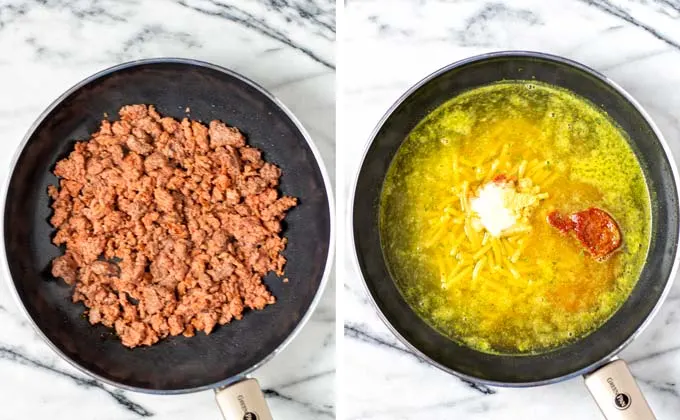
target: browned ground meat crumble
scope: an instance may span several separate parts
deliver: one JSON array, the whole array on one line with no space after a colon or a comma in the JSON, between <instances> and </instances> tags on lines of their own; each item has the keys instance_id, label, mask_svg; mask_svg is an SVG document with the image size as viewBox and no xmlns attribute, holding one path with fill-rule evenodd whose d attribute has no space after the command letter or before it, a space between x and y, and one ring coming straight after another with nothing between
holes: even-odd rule
<instances>
[{"instance_id":1,"label":"browned ground meat crumble","mask_svg":"<svg viewBox=\"0 0 680 420\"><path fill-rule=\"evenodd\" d=\"M296 205L296 198L279 196L276 189L281 173L277 166L262 160L260 150L247 146L242 132L219 121L211 121L208 128L200 122L161 117L151 105L128 105L119 110L120 120L111 123L105 120L89 141L78 142L70 155L57 163L54 174L60 178L59 187L50 186L48 190L54 212L50 222L57 230L53 242L66 248L65 254L52 261L52 273L74 287L72 301L85 303L90 323L114 328L125 347L151 345L170 335L193 336L198 329L209 335L214 327L241 318L245 308L262 309L276 300L262 282L262 277L271 271L283 276L285 239L281 235L281 222L287 210Z\"/></svg>"}]
</instances>

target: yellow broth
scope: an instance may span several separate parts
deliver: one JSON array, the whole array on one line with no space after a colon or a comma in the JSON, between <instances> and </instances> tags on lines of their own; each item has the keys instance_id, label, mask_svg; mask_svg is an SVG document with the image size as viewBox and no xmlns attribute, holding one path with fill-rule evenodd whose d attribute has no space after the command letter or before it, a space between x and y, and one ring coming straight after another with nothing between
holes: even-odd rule
<instances>
[{"instance_id":1,"label":"yellow broth","mask_svg":"<svg viewBox=\"0 0 680 420\"><path fill-rule=\"evenodd\" d=\"M425 321L450 338L484 352L509 354L542 353L587 335L609 319L631 293L646 258L650 239L650 200L642 170L623 133L608 116L585 99L548 84L508 81L471 90L451 99L422 120L401 145L387 173L381 197L380 212L381 241L388 268L407 302ZM529 178L545 197L529 217L529 230L499 239L469 227L469 199L478 188L500 173ZM622 232L623 246L602 263L593 259L573 236L565 236L546 222L547 214L554 209L566 214L592 207L601 208L613 216Z\"/></svg>"}]
</instances>

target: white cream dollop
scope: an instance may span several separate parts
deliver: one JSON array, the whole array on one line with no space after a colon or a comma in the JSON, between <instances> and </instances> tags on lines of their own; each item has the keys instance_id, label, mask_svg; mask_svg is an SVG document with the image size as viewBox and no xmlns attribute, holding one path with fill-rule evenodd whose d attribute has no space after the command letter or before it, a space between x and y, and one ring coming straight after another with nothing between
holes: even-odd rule
<instances>
[{"instance_id":1,"label":"white cream dollop","mask_svg":"<svg viewBox=\"0 0 680 420\"><path fill-rule=\"evenodd\" d=\"M513 192L512 187L505 184L491 182L486 184L478 190L478 195L470 200L471 208L477 214L482 225L492 236L499 237L503 231L512 227L518 222L514 212L510 209L506 207L508 194Z\"/></svg>"}]
</instances>

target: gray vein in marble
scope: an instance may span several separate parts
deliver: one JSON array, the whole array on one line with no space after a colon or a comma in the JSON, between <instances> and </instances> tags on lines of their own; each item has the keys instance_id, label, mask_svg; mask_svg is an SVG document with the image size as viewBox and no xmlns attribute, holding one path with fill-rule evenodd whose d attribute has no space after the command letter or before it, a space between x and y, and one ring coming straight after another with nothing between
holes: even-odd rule
<instances>
[{"instance_id":1,"label":"gray vein in marble","mask_svg":"<svg viewBox=\"0 0 680 420\"><path fill-rule=\"evenodd\" d=\"M27 14L30 9L37 7L43 7L50 8L61 11L66 10L78 19L87 19L98 22L110 21L119 22L126 22L126 16L117 14L112 11L110 6L119 3L128 3L126 2L111 2L111 0L68 1L60 0L27 0L19 4L8 4L0 6L0 29Z\"/></svg>"},{"instance_id":2,"label":"gray vein in marble","mask_svg":"<svg viewBox=\"0 0 680 420\"><path fill-rule=\"evenodd\" d=\"M627 359L626 362L631 365L644 362L663 356L667 355L674 352L680 351L680 346L673 347L647 354L641 357L631 359Z\"/></svg>"},{"instance_id":3,"label":"gray vein in marble","mask_svg":"<svg viewBox=\"0 0 680 420\"><path fill-rule=\"evenodd\" d=\"M335 65L317 54L310 49L296 43L288 36L283 32L273 27L264 19L254 15L236 6L227 4L223 4L213 0L205 0L198 2L191 0L178 0L177 3L200 13L233 21L258 32L263 35L276 40L306 55L315 61L331 69L335 69ZM281 1L267 0L267 4L272 7L282 10ZM334 33L335 27L325 22L322 27L327 28ZM307 17L315 15L312 12L306 11L301 16ZM315 18L315 22L319 22L319 18ZM285 19L292 19L289 15Z\"/></svg>"},{"instance_id":4,"label":"gray vein in marble","mask_svg":"<svg viewBox=\"0 0 680 420\"><path fill-rule=\"evenodd\" d=\"M303 2L297 1L275 0L267 0L268 5L278 12L283 14L286 18L292 20L298 17L312 22L323 29L319 34L329 40L334 42L336 29L335 22L335 13L327 14L312 2L308 1Z\"/></svg>"},{"instance_id":5,"label":"gray vein in marble","mask_svg":"<svg viewBox=\"0 0 680 420\"><path fill-rule=\"evenodd\" d=\"M59 51L52 49L48 48L40 43L35 37L29 37L25 39L26 45L32 48L37 59L50 59L54 58L64 60L68 58L70 54L64 51Z\"/></svg>"},{"instance_id":6,"label":"gray vein in marble","mask_svg":"<svg viewBox=\"0 0 680 420\"><path fill-rule=\"evenodd\" d=\"M34 326L30 325L26 317L13 311L8 310L4 305L0 305L0 312L12 318L12 320L22 327L29 328L27 329L32 329ZM0 345L2 344L0 341Z\"/></svg>"},{"instance_id":7,"label":"gray vein in marble","mask_svg":"<svg viewBox=\"0 0 680 420\"><path fill-rule=\"evenodd\" d=\"M461 46L487 46L494 45L493 32L489 30L489 24L494 23L520 22L530 25L543 25L544 23L540 17L531 10L511 7L503 3L496 2L483 5L481 9L464 21L462 29L451 28L450 33ZM400 28L386 21L378 15L372 14L367 18L377 29L381 36L399 36L405 39L414 38L414 29ZM417 42L422 43L438 41L452 41L446 37L430 37L416 36Z\"/></svg>"},{"instance_id":8,"label":"gray vein in marble","mask_svg":"<svg viewBox=\"0 0 680 420\"><path fill-rule=\"evenodd\" d=\"M13 4L8 4L0 6L0 29L2 29L12 22L16 19L26 14L29 8L27 3L17 5Z\"/></svg>"},{"instance_id":9,"label":"gray vein in marble","mask_svg":"<svg viewBox=\"0 0 680 420\"><path fill-rule=\"evenodd\" d=\"M602 31L603 33L619 31L620 30L626 28L626 25L616 25L606 28Z\"/></svg>"},{"instance_id":10,"label":"gray vein in marble","mask_svg":"<svg viewBox=\"0 0 680 420\"><path fill-rule=\"evenodd\" d=\"M325 310L323 308L319 308L315 310L313 319L309 322L322 323L326 324L329 323L335 323L336 319L335 314L335 309Z\"/></svg>"},{"instance_id":11,"label":"gray vein in marble","mask_svg":"<svg viewBox=\"0 0 680 420\"><path fill-rule=\"evenodd\" d=\"M347 292L352 294L354 298L358 300L361 304L367 305L370 303L364 291L363 290L359 291L345 283L344 286L344 290Z\"/></svg>"},{"instance_id":12,"label":"gray vein in marble","mask_svg":"<svg viewBox=\"0 0 680 420\"><path fill-rule=\"evenodd\" d=\"M316 72L307 74L303 74L291 79L281 81L279 83L268 86L269 90L274 90L292 85L309 81L319 77L327 76L330 73L327 71L323 71L321 72Z\"/></svg>"},{"instance_id":13,"label":"gray vein in marble","mask_svg":"<svg viewBox=\"0 0 680 420\"><path fill-rule=\"evenodd\" d=\"M323 371L293 380L294 381L287 382L277 386L273 387L279 390L288 388L308 382L323 378L329 375L335 375L335 369Z\"/></svg>"},{"instance_id":14,"label":"gray vein in marble","mask_svg":"<svg viewBox=\"0 0 680 420\"><path fill-rule=\"evenodd\" d=\"M470 381L461 378L457 378L461 381L467 385L471 388L485 395L492 395L496 393L496 390L493 389L485 385Z\"/></svg>"},{"instance_id":15,"label":"gray vein in marble","mask_svg":"<svg viewBox=\"0 0 680 420\"><path fill-rule=\"evenodd\" d=\"M672 49L668 48L663 48L665 49L648 52L635 56L630 56L626 57L621 61L608 65L598 67L598 71L605 72L611 71L621 67L637 63L666 54L672 52Z\"/></svg>"},{"instance_id":16,"label":"gray vein in marble","mask_svg":"<svg viewBox=\"0 0 680 420\"><path fill-rule=\"evenodd\" d=\"M301 406L305 408L314 414L319 415L333 419L335 418L334 407L328 404L323 404L320 408L310 403L304 402L282 393L274 389L264 389L263 392L267 397L272 398L276 398L293 403Z\"/></svg>"},{"instance_id":17,"label":"gray vein in marble","mask_svg":"<svg viewBox=\"0 0 680 420\"><path fill-rule=\"evenodd\" d=\"M145 25L135 34L130 38L122 43L122 53L125 54L134 48L147 43L154 42L160 37L169 38L189 49L192 48L197 48L202 46L189 32L181 32L169 31L158 25Z\"/></svg>"},{"instance_id":18,"label":"gray vein in marble","mask_svg":"<svg viewBox=\"0 0 680 420\"><path fill-rule=\"evenodd\" d=\"M623 20L647 32L658 39L666 43L676 49L680 50L680 44L669 38L654 28L640 21L623 9L606 0L578 0L584 3Z\"/></svg>"},{"instance_id":19,"label":"gray vein in marble","mask_svg":"<svg viewBox=\"0 0 680 420\"><path fill-rule=\"evenodd\" d=\"M486 46L493 45L493 40L491 36L493 32L489 30L488 26L490 22L514 22L518 21L530 25L542 25L543 21L532 10L512 8L502 3L491 3L486 5L471 17L467 19L462 30L453 31L460 39L462 46Z\"/></svg>"},{"instance_id":20,"label":"gray vein in marble","mask_svg":"<svg viewBox=\"0 0 680 420\"><path fill-rule=\"evenodd\" d=\"M362 327L357 324L346 322L344 327L345 337L351 337L370 344L376 344L399 352L411 356L420 363L430 365L418 356L407 349L391 343L368 332ZM485 395L493 395L497 391L485 385L466 380L458 377L455 377L459 380L476 391Z\"/></svg>"},{"instance_id":21,"label":"gray vein in marble","mask_svg":"<svg viewBox=\"0 0 680 420\"><path fill-rule=\"evenodd\" d=\"M49 2L62 7L70 8L74 16L83 19L88 18L94 21L106 21L125 22L127 18L115 14L111 12L109 7L104 7L101 3L108 3L110 6L110 2L106 0L83 1L79 2L64 2L60 0ZM47 1L38 0L38 3L47 4Z\"/></svg>"},{"instance_id":22,"label":"gray vein in marble","mask_svg":"<svg viewBox=\"0 0 680 420\"><path fill-rule=\"evenodd\" d=\"M677 398L680 398L680 393L676 387L677 384L673 382L662 382L651 380L642 379L638 377L635 379L640 382L649 386L655 390L663 393L667 393Z\"/></svg>"},{"instance_id":23,"label":"gray vein in marble","mask_svg":"<svg viewBox=\"0 0 680 420\"><path fill-rule=\"evenodd\" d=\"M376 25L379 33L384 36L399 35L406 37L413 35L413 32L410 30L402 29L398 29L391 25L381 20L381 18L377 15L371 15L366 19Z\"/></svg>"},{"instance_id":24,"label":"gray vein in marble","mask_svg":"<svg viewBox=\"0 0 680 420\"><path fill-rule=\"evenodd\" d=\"M15 349L4 346L0 346L0 360L6 360L18 363L22 365L33 367L41 370L45 370L63 377L69 378L76 384L81 387L98 389L108 394L122 407L140 417L150 417L155 414L141 405L131 400L125 395L123 391L117 390L112 391L106 388L94 379L80 377L52 366L47 365L37 360L22 354Z\"/></svg>"},{"instance_id":25,"label":"gray vein in marble","mask_svg":"<svg viewBox=\"0 0 680 420\"><path fill-rule=\"evenodd\" d=\"M562 55L566 57L573 55L577 51L581 49L586 46L591 46L593 43L593 39L589 37L572 45L567 49L566 49ZM595 36L598 37L598 40L601 40L601 36L612 36L617 34L621 31L626 29L631 26L625 25L615 25L613 26L607 27L598 32Z\"/></svg>"},{"instance_id":26,"label":"gray vein in marble","mask_svg":"<svg viewBox=\"0 0 680 420\"><path fill-rule=\"evenodd\" d=\"M427 364L426 362L413 353L406 349L368 332L366 328L358 324L346 321L344 327L344 336L353 338L370 344L374 344L394 350L412 357L420 363Z\"/></svg>"},{"instance_id":27,"label":"gray vein in marble","mask_svg":"<svg viewBox=\"0 0 680 420\"><path fill-rule=\"evenodd\" d=\"M656 11L665 15L669 17L675 18L680 16L680 1L664 0L652 0L652 2L656 3L661 5ZM672 10L676 12L676 15L671 14L663 6L668 6Z\"/></svg>"}]
</instances>

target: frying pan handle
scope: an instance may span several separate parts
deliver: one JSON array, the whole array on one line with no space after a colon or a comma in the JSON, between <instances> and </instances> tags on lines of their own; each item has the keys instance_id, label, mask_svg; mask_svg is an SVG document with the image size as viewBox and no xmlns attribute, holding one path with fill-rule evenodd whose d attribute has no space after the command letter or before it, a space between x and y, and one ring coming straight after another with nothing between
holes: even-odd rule
<instances>
[{"instance_id":1,"label":"frying pan handle","mask_svg":"<svg viewBox=\"0 0 680 420\"><path fill-rule=\"evenodd\" d=\"M594 372L585 376L585 383L596 402L607 420L656 420L655 416L647 402L625 362L617 359L600 368Z\"/></svg>"},{"instance_id":2,"label":"frying pan handle","mask_svg":"<svg viewBox=\"0 0 680 420\"><path fill-rule=\"evenodd\" d=\"M225 420L273 420L272 416L259 384L256 379L246 379L223 388L216 390L216 399L219 407Z\"/></svg>"}]
</instances>

